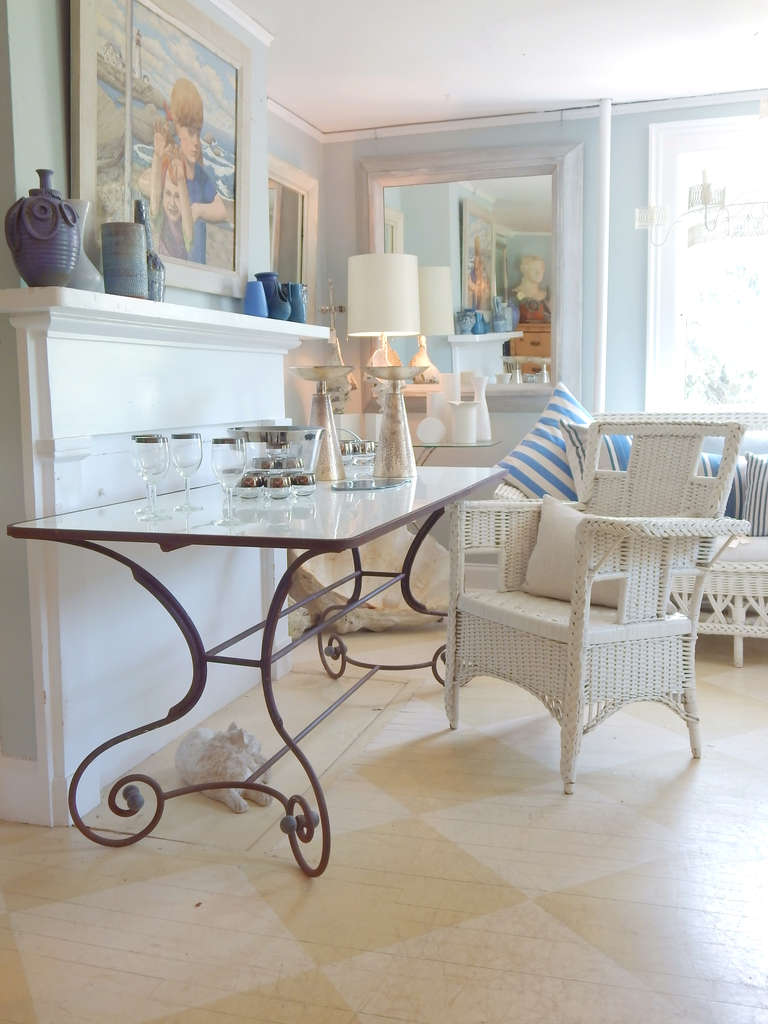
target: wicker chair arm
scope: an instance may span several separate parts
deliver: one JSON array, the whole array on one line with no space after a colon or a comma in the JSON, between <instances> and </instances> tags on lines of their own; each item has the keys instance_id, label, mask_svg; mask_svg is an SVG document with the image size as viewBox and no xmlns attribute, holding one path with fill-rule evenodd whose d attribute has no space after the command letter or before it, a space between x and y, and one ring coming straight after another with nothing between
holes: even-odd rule
<instances>
[{"instance_id":1,"label":"wicker chair arm","mask_svg":"<svg viewBox=\"0 0 768 1024\"><path fill-rule=\"evenodd\" d=\"M498 584L499 590L519 589L524 579L527 563L536 541L542 501L537 500L506 501L508 500L481 500L458 503L451 541L452 561L457 569L456 585L462 589L466 552L495 554L499 571Z\"/></svg>"},{"instance_id":2,"label":"wicker chair arm","mask_svg":"<svg viewBox=\"0 0 768 1024\"><path fill-rule=\"evenodd\" d=\"M702 539L726 536L741 536L750 534L750 525L747 521L728 518L641 517L643 518L586 516L578 529L591 533L606 533L617 538L621 537L686 538L697 538Z\"/></svg>"}]
</instances>

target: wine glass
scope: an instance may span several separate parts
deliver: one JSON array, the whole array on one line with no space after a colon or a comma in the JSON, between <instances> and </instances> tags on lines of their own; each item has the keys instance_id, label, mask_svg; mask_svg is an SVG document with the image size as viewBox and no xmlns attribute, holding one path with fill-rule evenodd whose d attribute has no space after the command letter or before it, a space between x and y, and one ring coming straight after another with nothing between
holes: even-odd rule
<instances>
[{"instance_id":1,"label":"wine glass","mask_svg":"<svg viewBox=\"0 0 768 1024\"><path fill-rule=\"evenodd\" d=\"M171 433L170 438L170 455L172 463L176 471L184 481L185 491L183 503L174 507L174 511L189 513L189 512L200 510L202 506L191 505L190 488L190 479L200 467L202 460L202 438L200 433L196 432L189 433Z\"/></svg>"},{"instance_id":2,"label":"wine glass","mask_svg":"<svg viewBox=\"0 0 768 1024\"><path fill-rule=\"evenodd\" d=\"M137 518L142 521L171 518L168 513L159 511L156 504L157 482L167 473L169 466L169 449L167 436L159 434L139 434L132 436L132 457L136 470L146 484L148 506L137 511Z\"/></svg>"},{"instance_id":3,"label":"wine glass","mask_svg":"<svg viewBox=\"0 0 768 1024\"><path fill-rule=\"evenodd\" d=\"M220 437L211 439L211 462L213 470L224 491L225 500L222 518L216 521L215 525L222 526L231 526L240 522L233 512L232 491L244 473L246 455L244 443L240 438Z\"/></svg>"}]
</instances>

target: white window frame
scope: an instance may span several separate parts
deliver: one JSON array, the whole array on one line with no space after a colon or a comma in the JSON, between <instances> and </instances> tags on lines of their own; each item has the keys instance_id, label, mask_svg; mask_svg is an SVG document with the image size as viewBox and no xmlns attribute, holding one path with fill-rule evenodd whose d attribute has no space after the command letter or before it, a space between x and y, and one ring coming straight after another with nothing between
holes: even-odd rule
<instances>
[{"instance_id":1,"label":"white window frame","mask_svg":"<svg viewBox=\"0 0 768 1024\"><path fill-rule=\"evenodd\" d=\"M663 245L653 245L650 238L663 234L686 207L681 205L681 196L694 181L678 182L676 178L676 163L679 155L700 148L704 151L730 149L741 135L754 129L757 116L740 116L657 123L649 125L649 206L664 206L668 212L668 226L649 230L647 284L645 408L650 411L678 411L683 408L684 370L683 325L676 321L675 278L678 251L687 247L686 220L671 229L669 236Z\"/></svg>"}]
</instances>

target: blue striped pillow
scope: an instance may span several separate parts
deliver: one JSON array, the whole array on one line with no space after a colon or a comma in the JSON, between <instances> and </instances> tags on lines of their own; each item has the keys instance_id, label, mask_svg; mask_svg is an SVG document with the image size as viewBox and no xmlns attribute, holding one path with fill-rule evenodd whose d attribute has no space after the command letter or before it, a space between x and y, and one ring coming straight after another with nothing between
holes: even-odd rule
<instances>
[{"instance_id":1,"label":"blue striped pillow","mask_svg":"<svg viewBox=\"0 0 768 1024\"><path fill-rule=\"evenodd\" d=\"M507 471L504 482L515 487L530 497L541 498L545 494L564 500L577 500L574 478L567 458L565 442L560 427L560 420L564 419L581 424L587 424L592 421L592 416L570 392L564 384L559 382L536 424L510 452L498 464Z\"/></svg>"},{"instance_id":2,"label":"blue striped pillow","mask_svg":"<svg viewBox=\"0 0 768 1024\"><path fill-rule=\"evenodd\" d=\"M751 523L751 536L768 536L768 455L756 455L748 453L746 457L746 483L744 501L743 517Z\"/></svg>"},{"instance_id":3,"label":"blue striped pillow","mask_svg":"<svg viewBox=\"0 0 768 1024\"><path fill-rule=\"evenodd\" d=\"M587 426L566 421L561 421L560 426L566 445L566 451L578 494L581 500L585 462L587 433ZM611 435L607 434L602 437L598 461L598 469L603 470L626 471L631 453L631 437L626 435Z\"/></svg>"}]
</instances>

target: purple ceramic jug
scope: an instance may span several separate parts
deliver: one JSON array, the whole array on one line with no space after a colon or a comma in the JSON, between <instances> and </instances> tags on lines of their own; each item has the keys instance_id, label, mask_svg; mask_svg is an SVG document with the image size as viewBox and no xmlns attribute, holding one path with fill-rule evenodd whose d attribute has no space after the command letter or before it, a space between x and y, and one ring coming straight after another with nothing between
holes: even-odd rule
<instances>
[{"instance_id":1,"label":"purple ceramic jug","mask_svg":"<svg viewBox=\"0 0 768 1024\"><path fill-rule=\"evenodd\" d=\"M29 196L18 200L10 207L5 218L5 236L19 274L29 286L66 286L78 262L80 251L80 230L77 213L72 205L51 187L52 169L37 169L41 187L29 190Z\"/></svg>"}]
</instances>

